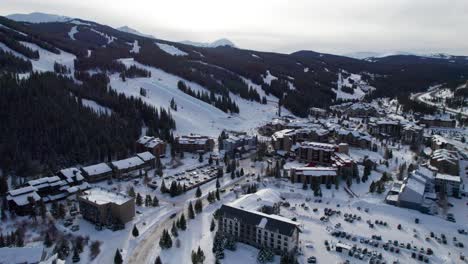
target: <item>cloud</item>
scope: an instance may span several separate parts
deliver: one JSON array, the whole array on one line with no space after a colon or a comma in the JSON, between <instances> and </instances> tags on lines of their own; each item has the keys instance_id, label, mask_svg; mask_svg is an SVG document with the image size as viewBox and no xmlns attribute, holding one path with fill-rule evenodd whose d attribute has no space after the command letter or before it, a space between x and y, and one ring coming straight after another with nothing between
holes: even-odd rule
<instances>
[{"instance_id":1,"label":"cloud","mask_svg":"<svg viewBox=\"0 0 468 264\"><path fill-rule=\"evenodd\" d=\"M82 0L78 1L48 0L39 1L29 0L2 0L3 4L0 8L2 14L37 11L83 18L114 26L128 25L158 37L170 40L180 40L209 41L226 36L241 47L254 49L283 52L291 52L302 49L308 49L334 53L343 53L357 51L382 51L445 52L459 54L468 54L468 0L329 0L325 1L307 0L239 0L235 1L203 0L194 1L180 0L163 1L136 0L130 1L122 0L109 2L104 0Z\"/></svg>"}]
</instances>

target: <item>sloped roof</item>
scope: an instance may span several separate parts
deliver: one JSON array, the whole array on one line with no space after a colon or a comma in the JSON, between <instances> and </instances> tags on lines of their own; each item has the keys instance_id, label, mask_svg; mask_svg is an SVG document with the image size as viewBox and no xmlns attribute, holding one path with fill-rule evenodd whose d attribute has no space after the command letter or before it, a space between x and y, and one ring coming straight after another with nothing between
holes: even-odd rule
<instances>
[{"instance_id":1,"label":"sloped roof","mask_svg":"<svg viewBox=\"0 0 468 264\"><path fill-rule=\"evenodd\" d=\"M276 232L287 236L291 236L295 230L299 228L299 224L287 218L280 216L274 215L270 215L255 211L250 211L223 204L219 210L220 214L225 217L233 219L235 218L239 219L244 223L254 226L258 226L272 232Z\"/></svg>"}]
</instances>

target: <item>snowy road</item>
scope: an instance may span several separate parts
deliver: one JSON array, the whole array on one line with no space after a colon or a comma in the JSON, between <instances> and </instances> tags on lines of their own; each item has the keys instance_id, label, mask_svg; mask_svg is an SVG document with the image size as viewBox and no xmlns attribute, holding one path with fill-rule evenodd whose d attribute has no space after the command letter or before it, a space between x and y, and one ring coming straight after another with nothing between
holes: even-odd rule
<instances>
[{"instance_id":1,"label":"snowy road","mask_svg":"<svg viewBox=\"0 0 468 264\"><path fill-rule=\"evenodd\" d=\"M433 94L437 93L440 89L441 88L434 90L426 92L418 93L411 96L412 100L420 102L427 105L436 107L440 110L451 113L456 115L459 114L463 115L464 117L468 117L468 113L458 110L452 108L444 107L439 104L431 102L425 99L427 97L433 98Z\"/></svg>"},{"instance_id":2,"label":"snowy road","mask_svg":"<svg viewBox=\"0 0 468 264\"><path fill-rule=\"evenodd\" d=\"M179 201L174 203L174 210L166 213L156 225L144 235L143 239L136 245L130 255L127 259L126 263L133 263L137 264L146 263L151 263L153 254L159 247L159 239L164 229L170 230L173 220L179 218L182 212L186 212L188 207L188 202L193 199L189 198L186 200ZM250 177L244 176L227 183L220 188L227 191L222 196L226 195L230 193L228 189L236 184L240 184L246 181ZM250 159L240 161L240 167L244 168L246 175L252 172L256 172L250 166ZM208 206L209 204L206 199L209 191L213 191L213 190L203 191L204 195L202 195L204 207ZM188 193L194 197L195 189ZM176 213L176 217L170 217L174 212ZM226 173L223 178L230 177ZM190 221L188 223L189 226Z\"/></svg>"}]
</instances>

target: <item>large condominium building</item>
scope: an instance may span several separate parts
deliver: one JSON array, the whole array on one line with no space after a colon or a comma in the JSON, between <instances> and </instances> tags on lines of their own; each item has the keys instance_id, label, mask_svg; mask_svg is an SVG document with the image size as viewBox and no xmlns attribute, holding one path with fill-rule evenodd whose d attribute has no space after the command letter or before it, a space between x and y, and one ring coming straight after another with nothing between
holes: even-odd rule
<instances>
[{"instance_id":1,"label":"large condominium building","mask_svg":"<svg viewBox=\"0 0 468 264\"><path fill-rule=\"evenodd\" d=\"M268 248L280 255L285 252L293 252L297 250L299 242L299 224L287 218L276 215L270 215L260 212L247 210L228 205L223 205L219 210L220 216L218 220L219 231L232 236L238 241L259 248Z\"/></svg>"},{"instance_id":2,"label":"large condominium building","mask_svg":"<svg viewBox=\"0 0 468 264\"><path fill-rule=\"evenodd\" d=\"M209 136L203 136L195 134L189 134L191 135L181 136L176 138L175 141L175 147L178 152L194 152L203 153L212 151L214 147L214 141L213 139L208 137Z\"/></svg>"},{"instance_id":3,"label":"large condominium building","mask_svg":"<svg viewBox=\"0 0 468 264\"><path fill-rule=\"evenodd\" d=\"M296 150L296 156L299 161L304 162L312 163L316 165L323 165L327 166L332 164L332 156L337 148L335 145L326 143L312 142L303 142L299 144Z\"/></svg>"},{"instance_id":4,"label":"large condominium building","mask_svg":"<svg viewBox=\"0 0 468 264\"><path fill-rule=\"evenodd\" d=\"M130 221L135 216L135 202L134 198L118 193L111 192L107 190L99 188L94 188L83 192L84 193L78 197L79 207L84 219L98 224L109 225L117 223L124 224Z\"/></svg>"},{"instance_id":5,"label":"large condominium building","mask_svg":"<svg viewBox=\"0 0 468 264\"><path fill-rule=\"evenodd\" d=\"M147 151L151 152L154 156L161 156L165 155L166 149L166 143L162 140L161 139L149 136L142 136L136 141L137 145L138 151Z\"/></svg>"}]
</instances>

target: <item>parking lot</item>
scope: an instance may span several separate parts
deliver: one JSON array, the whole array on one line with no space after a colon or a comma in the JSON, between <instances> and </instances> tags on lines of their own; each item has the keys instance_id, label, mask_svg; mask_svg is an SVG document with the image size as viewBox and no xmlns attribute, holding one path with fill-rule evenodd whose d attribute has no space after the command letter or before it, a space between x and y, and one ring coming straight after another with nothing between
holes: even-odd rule
<instances>
[{"instance_id":1,"label":"parking lot","mask_svg":"<svg viewBox=\"0 0 468 264\"><path fill-rule=\"evenodd\" d=\"M450 221L458 214L447 213L446 215L434 216L427 215L414 211L382 204L378 201L352 200L344 196L315 198L310 190L306 191L298 189L290 190L284 187L282 190L284 195L290 194L286 200L290 206L281 206L281 214L300 223L302 231L300 248L302 263L446 263L465 263L465 246L468 240L468 230L466 224ZM463 200L453 206L464 206Z\"/></svg>"}]
</instances>

